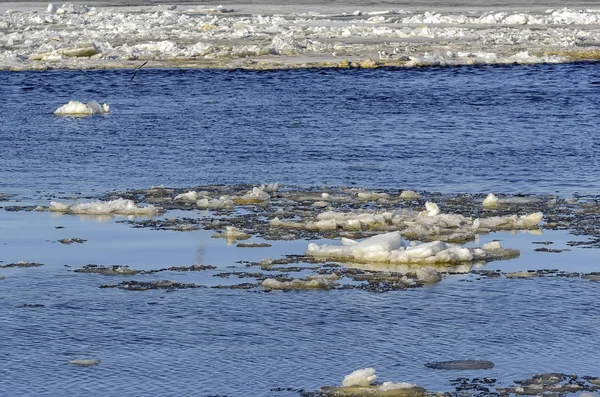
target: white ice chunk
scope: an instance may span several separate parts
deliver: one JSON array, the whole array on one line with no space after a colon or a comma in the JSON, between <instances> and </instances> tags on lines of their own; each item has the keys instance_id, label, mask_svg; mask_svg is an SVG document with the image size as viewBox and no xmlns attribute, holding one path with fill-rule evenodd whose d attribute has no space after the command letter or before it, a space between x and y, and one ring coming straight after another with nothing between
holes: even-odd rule
<instances>
[{"instance_id":1,"label":"white ice chunk","mask_svg":"<svg viewBox=\"0 0 600 397\"><path fill-rule=\"evenodd\" d=\"M105 114L109 112L109 108L108 104L101 105L96 101L92 100L85 104L81 102L77 101L70 101L66 104L58 108L53 114L60 115L86 115L101 114Z\"/></svg>"},{"instance_id":2,"label":"white ice chunk","mask_svg":"<svg viewBox=\"0 0 600 397\"><path fill-rule=\"evenodd\" d=\"M377 380L377 376L374 368L363 368L355 371L348 375L346 375L342 383L343 387L357 386L361 386L365 387L370 385Z\"/></svg>"},{"instance_id":3,"label":"white ice chunk","mask_svg":"<svg viewBox=\"0 0 600 397\"><path fill-rule=\"evenodd\" d=\"M421 199L422 197L420 194L412 190L403 190L400 195L400 199L407 200L414 200Z\"/></svg>"},{"instance_id":4,"label":"white ice chunk","mask_svg":"<svg viewBox=\"0 0 600 397\"><path fill-rule=\"evenodd\" d=\"M489 193L487 197L483 200L483 204L482 202L484 208L494 208L496 207L498 203L498 199L493 193Z\"/></svg>"},{"instance_id":5,"label":"white ice chunk","mask_svg":"<svg viewBox=\"0 0 600 397\"><path fill-rule=\"evenodd\" d=\"M383 391L387 391L401 389L413 388L417 386L416 385L411 383L405 382L400 382L396 383L396 382L387 381L380 385L379 390Z\"/></svg>"},{"instance_id":6,"label":"white ice chunk","mask_svg":"<svg viewBox=\"0 0 600 397\"><path fill-rule=\"evenodd\" d=\"M244 199L250 199L263 201L268 200L270 199L270 195L264 190L265 186L264 185L260 187L253 187L251 191L247 192L244 196L241 197Z\"/></svg>"},{"instance_id":7,"label":"white ice chunk","mask_svg":"<svg viewBox=\"0 0 600 397\"><path fill-rule=\"evenodd\" d=\"M425 216L434 217L440 214L441 212L437 204L430 202L426 202L425 205L426 210L421 212L419 215L421 216Z\"/></svg>"},{"instance_id":8,"label":"white ice chunk","mask_svg":"<svg viewBox=\"0 0 600 397\"><path fill-rule=\"evenodd\" d=\"M180 201L193 202L198 201L198 193L194 191L188 191L188 192L180 194L179 194L173 199L176 201Z\"/></svg>"},{"instance_id":9,"label":"white ice chunk","mask_svg":"<svg viewBox=\"0 0 600 397\"><path fill-rule=\"evenodd\" d=\"M504 250L500 246L488 245L486 249L474 248L463 248L458 245L437 241L411 245L407 247L403 245L400 233L396 231L375 236L359 242L349 239L343 239L340 246L309 244L306 253L311 256L337 258L353 262L368 263L413 264L438 264L442 263L449 264L469 262L476 260L497 259L518 256L519 252L515 250Z\"/></svg>"},{"instance_id":10,"label":"white ice chunk","mask_svg":"<svg viewBox=\"0 0 600 397\"><path fill-rule=\"evenodd\" d=\"M123 215L155 215L159 213L161 209L152 205L144 207L137 206L133 201L120 198L112 201L98 201L87 203L78 203L70 205L57 202L51 202L48 210L54 212L62 212L76 214L99 215L110 215L114 214Z\"/></svg>"}]
</instances>

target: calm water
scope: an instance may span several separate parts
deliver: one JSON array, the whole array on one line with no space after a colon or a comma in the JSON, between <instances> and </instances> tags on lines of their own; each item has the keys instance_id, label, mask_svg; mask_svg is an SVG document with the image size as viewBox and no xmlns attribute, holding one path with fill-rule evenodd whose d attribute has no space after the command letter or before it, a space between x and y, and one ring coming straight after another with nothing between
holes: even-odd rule
<instances>
[{"instance_id":1,"label":"calm water","mask_svg":"<svg viewBox=\"0 0 600 397\"><path fill-rule=\"evenodd\" d=\"M600 112L600 64L582 64L404 70L293 71L267 72L175 70L142 70L132 82L132 71L64 71L9 73L0 71L0 142L0 192L26 193L36 190L51 192L119 189L159 185L178 186L211 183L263 182L270 181L300 185L321 184L423 189L447 192L541 192L548 193L597 192L600 170L597 122ZM51 112L71 99L109 102L113 114L86 118L55 117Z\"/></svg>"},{"instance_id":2,"label":"calm water","mask_svg":"<svg viewBox=\"0 0 600 397\"><path fill-rule=\"evenodd\" d=\"M72 273L73 269L89 263L130 265L138 270L212 263L224 271L241 259L252 261L305 251L307 241L279 243L268 249L244 250L212 238L206 230L186 233L130 228L127 224L42 213L7 212L0 209L0 262L40 261L46 266L29 269L0 269L0 346L0 396L124 396L155 395L288 396L294 394L270 392L273 387L317 388L342 382L343 376L358 368L375 367L382 380L415 382L432 390L451 390L449 380L462 376L494 376L506 383L540 372L562 372L598 376L600 284L577 279L491 280L460 281L463 276L452 276L433 286L411 291L376 294L356 290L294 293L266 293L204 288L167 293L159 291L133 292L97 288L123 279ZM29 195L35 192L86 192L151 186L273 181L299 185L325 184L474 192L598 192L599 150L596 125L600 111L600 64L407 70L247 72L176 70L142 70L132 83L130 71L0 73L0 191ZM538 236L502 233L483 237L481 243L500 237L506 247L522 249L522 258L490 264L488 268L506 271L543 268L598 272L597 250L575 248L562 254L534 253L532 241L553 240L553 248L566 248L566 242L577 238L560 231ZM70 99L107 101L113 114L86 118L58 118L51 113ZM434 371L422 366L430 360L483 359L495 361L495 369L482 372ZM130 277L137 280L172 279L209 285L247 281L216 279L210 271L192 274L168 273ZM76 368L67 362L79 358L101 358L98 367ZM55 241L67 237L87 238L86 244L66 246ZM46 305L40 308L23 307L24 303Z\"/></svg>"},{"instance_id":3,"label":"calm water","mask_svg":"<svg viewBox=\"0 0 600 397\"><path fill-rule=\"evenodd\" d=\"M120 396L159 395L290 396L295 394L269 392L273 387L291 387L315 390L324 385L339 384L347 372L373 365L383 380L415 382L432 390L452 390L449 380L462 376L494 376L506 384L542 371L599 375L597 361L600 344L597 329L600 319L596 306L600 295L599 284L579 279L491 280L460 281L464 276L450 276L440 284L416 290L381 294L353 290L288 293L198 289L167 293L160 291L132 292L97 287L127 279L143 280L168 279L207 285L234 284L248 280L213 278L215 272L230 271L239 259L257 261L264 257L304 252L307 241L284 242L267 249L241 249L209 236L213 233L204 231L186 233L137 229L113 221L97 222L85 217L0 211L0 253L5 263L21 260L44 261L45 267L28 269L1 269L0 292L0 359L2 372L0 395L13 396L67 395ZM488 268L509 271L539 267L556 267L577 271L598 270L597 250L576 249L560 255L534 252L532 241L554 240L553 248L566 248L559 232L550 232L542 236L502 233L482 237L481 243L500 237L505 246L522 249L522 258L489 264ZM121 278L71 272L86 263L127 264L138 270L199 263L218 265L214 272L175 273L171 272ZM424 368L425 362L451 359L483 359L495 361L496 368L486 371L438 371ZM80 368L68 364L69 359L96 358L103 360L98 367ZM75 236L89 239L85 244L68 246L57 243L56 239ZM46 305L41 308L23 308L23 303Z\"/></svg>"}]
</instances>

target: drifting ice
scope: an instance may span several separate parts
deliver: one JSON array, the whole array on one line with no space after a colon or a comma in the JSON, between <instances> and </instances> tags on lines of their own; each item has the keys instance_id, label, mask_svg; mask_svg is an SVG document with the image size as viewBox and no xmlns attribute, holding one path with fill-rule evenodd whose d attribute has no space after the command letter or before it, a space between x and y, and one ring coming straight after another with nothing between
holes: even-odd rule
<instances>
[{"instance_id":1,"label":"drifting ice","mask_svg":"<svg viewBox=\"0 0 600 397\"><path fill-rule=\"evenodd\" d=\"M454 263L499 259L514 257L519 255L519 250L503 249L498 242L489 243L480 248L463 248L457 245L436 241L406 247L403 242L399 231L377 235L359 242L350 239L342 238L342 246L318 245L314 243L310 243L306 252L308 256L333 258L355 262L364 262L402 264L421 264Z\"/></svg>"},{"instance_id":2,"label":"drifting ice","mask_svg":"<svg viewBox=\"0 0 600 397\"><path fill-rule=\"evenodd\" d=\"M86 115L101 114L105 114L109 113L109 105L105 103L101 105L96 101L92 100L85 104L81 102L77 101L70 101L66 104L58 108L53 114L60 115Z\"/></svg>"},{"instance_id":3,"label":"drifting ice","mask_svg":"<svg viewBox=\"0 0 600 397\"><path fill-rule=\"evenodd\" d=\"M159 213L161 209L152 205L144 207L137 206L133 201L120 198L112 201L99 201L88 203L68 204L52 201L48 210L52 212L59 212L86 215L111 215L115 214L120 215L155 215Z\"/></svg>"}]
</instances>

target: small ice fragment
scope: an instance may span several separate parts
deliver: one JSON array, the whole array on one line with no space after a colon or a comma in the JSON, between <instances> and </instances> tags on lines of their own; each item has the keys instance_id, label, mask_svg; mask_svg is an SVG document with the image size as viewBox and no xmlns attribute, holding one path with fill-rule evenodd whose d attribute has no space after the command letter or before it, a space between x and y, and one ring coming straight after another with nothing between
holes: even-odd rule
<instances>
[{"instance_id":1,"label":"small ice fragment","mask_svg":"<svg viewBox=\"0 0 600 397\"><path fill-rule=\"evenodd\" d=\"M56 13L57 9L56 7L53 3L49 3L47 8L47 12L52 14Z\"/></svg>"},{"instance_id":2,"label":"small ice fragment","mask_svg":"<svg viewBox=\"0 0 600 397\"><path fill-rule=\"evenodd\" d=\"M421 216L425 216L434 217L440 214L441 212L437 204L430 202L426 202L425 205L426 210L418 214Z\"/></svg>"},{"instance_id":3,"label":"small ice fragment","mask_svg":"<svg viewBox=\"0 0 600 397\"><path fill-rule=\"evenodd\" d=\"M481 248L485 251L497 251L502 250L502 247L499 241L493 241L483 245Z\"/></svg>"},{"instance_id":4,"label":"small ice fragment","mask_svg":"<svg viewBox=\"0 0 600 397\"><path fill-rule=\"evenodd\" d=\"M348 375L346 375L342 383L342 387L361 386L365 387L369 386L379 378L375 374L375 368L363 368L355 371Z\"/></svg>"},{"instance_id":5,"label":"small ice fragment","mask_svg":"<svg viewBox=\"0 0 600 397\"><path fill-rule=\"evenodd\" d=\"M416 270L417 279L422 282L427 284L439 282L442 279L440 273L436 271L436 270L430 267L426 267L424 268L420 268Z\"/></svg>"},{"instance_id":6,"label":"small ice fragment","mask_svg":"<svg viewBox=\"0 0 600 397\"><path fill-rule=\"evenodd\" d=\"M378 388L382 391L387 391L392 390L403 389L412 388L417 387L415 386L417 385L406 382L401 382L397 383L389 381L385 382Z\"/></svg>"},{"instance_id":7,"label":"small ice fragment","mask_svg":"<svg viewBox=\"0 0 600 397\"><path fill-rule=\"evenodd\" d=\"M498 199L493 193L489 193L487 197L483 200L483 204L482 202L484 208L494 208L496 207L498 203Z\"/></svg>"},{"instance_id":8,"label":"small ice fragment","mask_svg":"<svg viewBox=\"0 0 600 397\"><path fill-rule=\"evenodd\" d=\"M420 194L412 190L403 190L400 195L400 199L407 200L412 200L421 199L422 197Z\"/></svg>"},{"instance_id":9,"label":"small ice fragment","mask_svg":"<svg viewBox=\"0 0 600 397\"><path fill-rule=\"evenodd\" d=\"M198 196L197 192L193 191L188 191L188 192L176 195L174 199L176 201L181 201L194 202L198 200Z\"/></svg>"}]
</instances>

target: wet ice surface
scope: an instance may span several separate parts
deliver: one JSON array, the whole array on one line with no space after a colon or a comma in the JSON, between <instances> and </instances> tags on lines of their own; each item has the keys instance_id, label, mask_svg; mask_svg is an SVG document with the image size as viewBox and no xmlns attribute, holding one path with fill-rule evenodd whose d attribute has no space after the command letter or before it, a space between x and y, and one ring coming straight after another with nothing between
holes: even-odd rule
<instances>
[{"instance_id":1,"label":"wet ice surface","mask_svg":"<svg viewBox=\"0 0 600 397\"><path fill-rule=\"evenodd\" d=\"M211 238L212 231L183 232L132 228L122 217L100 218L81 215L60 215L44 212L1 212L0 232L2 262L32 261L45 263L41 268L1 268L2 282L2 354L7 365L2 389L12 395L54 395L68 386L70 396L88 392L137 396L158 389L165 395L279 396L296 394L269 391L279 386L316 390L325 385L337 385L354 369L375 366L381 379L415 383L430 390L453 390L450 380L459 377L494 377L507 384L539 372L563 372L597 376L598 341L594 330L599 320L595 304L600 296L597 283L579 278L489 279L466 275L446 276L441 283L411 290L380 294L357 290L282 292L241 291L201 288L168 292L161 290L138 292L98 288L104 284L133 279L143 281L166 279L209 286L242 282L212 276L223 271L254 271L235 261L252 261L289 254L303 254L309 241L270 241L272 248L238 248L225 240ZM519 258L489 264L483 268L510 271L545 268L582 272L598 271L597 250L574 247L559 254L536 252L533 242L552 241L554 248L567 248L566 242L577 238L562 231L544 231L543 235L502 232L482 235L476 246L498 238L504 246L522 250ZM148 275L110 276L72 272L86 263L128 265L137 270L197 264L215 265L218 269L195 272L166 272ZM494 361L495 368L484 371L442 371L425 368L424 363L456 359L480 359ZM90 368L74 366L68 362L80 359L98 359L100 363ZM88 240L82 244L63 245L56 241L69 236ZM196 216L189 211L168 211L163 217ZM23 307L24 303L44 307Z\"/></svg>"},{"instance_id":2,"label":"wet ice surface","mask_svg":"<svg viewBox=\"0 0 600 397\"><path fill-rule=\"evenodd\" d=\"M246 72L242 71L141 70L132 82L130 71L0 73L0 106L3 110L0 152L0 192L30 196L34 191L100 193L108 189L145 188L153 185L190 186L205 183L259 183L270 181L300 185L356 185L365 187L421 189L446 192L557 193L565 197L575 192L596 192L600 167L597 161L598 143L594 138L600 106L600 64L492 67L475 67L411 70ZM111 104L111 114L85 118L65 118L52 115L53 110L72 99L83 101L93 99Z\"/></svg>"}]
</instances>

